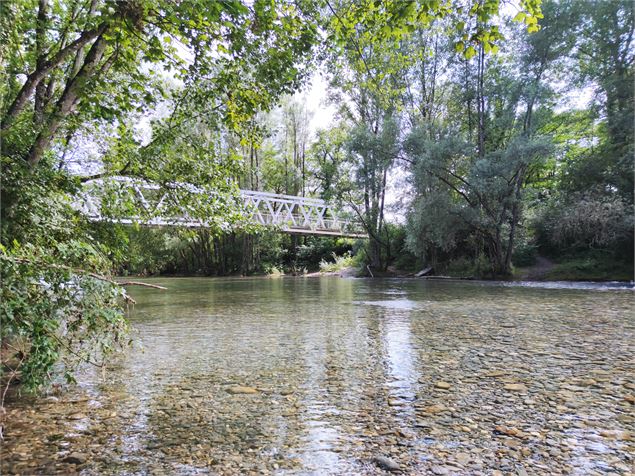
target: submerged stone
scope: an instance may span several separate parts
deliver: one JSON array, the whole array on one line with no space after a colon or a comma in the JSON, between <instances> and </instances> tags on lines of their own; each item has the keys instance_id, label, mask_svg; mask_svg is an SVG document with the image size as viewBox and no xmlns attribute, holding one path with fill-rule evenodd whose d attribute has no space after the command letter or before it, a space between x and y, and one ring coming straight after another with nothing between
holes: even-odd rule
<instances>
[{"instance_id":1,"label":"submerged stone","mask_svg":"<svg viewBox=\"0 0 635 476\"><path fill-rule=\"evenodd\" d=\"M73 452L66 456L63 460L63 462L73 464L83 464L87 461L88 457L87 455L77 452Z\"/></svg>"},{"instance_id":2,"label":"submerged stone","mask_svg":"<svg viewBox=\"0 0 635 476\"><path fill-rule=\"evenodd\" d=\"M400 465L392 459L382 456L377 456L373 458L373 462L379 467L387 471L391 471L391 472L400 470Z\"/></svg>"},{"instance_id":3,"label":"submerged stone","mask_svg":"<svg viewBox=\"0 0 635 476\"><path fill-rule=\"evenodd\" d=\"M527 391L527 387L523 384L505 384L504 387L505 390L517 392L525 392Z\"/></svg>"}]
</instances>

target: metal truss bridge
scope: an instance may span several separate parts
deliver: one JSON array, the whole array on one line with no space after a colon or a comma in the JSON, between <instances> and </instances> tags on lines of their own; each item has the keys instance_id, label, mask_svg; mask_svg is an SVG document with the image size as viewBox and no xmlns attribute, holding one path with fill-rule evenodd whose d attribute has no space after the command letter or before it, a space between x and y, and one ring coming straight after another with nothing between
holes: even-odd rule
<instances>
[{"instance_id":1,"label":"metal truss bridge","mask_svg":"<svg viewBox=\"0 0 635 476\"><path fill-rule=\"evenodd\" d=\"M209 221L192 217L178 205L178 195L174 190L184 190L188 193L201 193L194 187L183 183L171 189L139 180L122 177L113 177L106 180L99 179L86 182L82 191L76 196L73 206L91 221L127 224L138 224L142 226L172 226L192 228L203 228L210 227ZM257 191L241 190L232 206L239 210L245 218L247 224L271 227L290 234L301 234L335 236L354 238L366 238L359 225L323 200L319 199ZM115 196L125 196L132 206L124 207L122 212L105 215L102 211L102 206L105 200L113 201Z\"/></svg>"}]
</instances>

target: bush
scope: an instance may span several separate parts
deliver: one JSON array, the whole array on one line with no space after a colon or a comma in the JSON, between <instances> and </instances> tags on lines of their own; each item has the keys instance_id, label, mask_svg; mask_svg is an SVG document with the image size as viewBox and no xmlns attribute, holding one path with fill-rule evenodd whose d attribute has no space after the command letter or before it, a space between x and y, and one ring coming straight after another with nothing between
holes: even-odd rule
<instances>
[{"instance_id":1,"label":"bush","mask_svg":"<svg viewBox=\"0 0 635 476\"><path fill-rule=\"evenodd\" d=\"M523 267L530 266L535 264L538 253L538 248L536 244L523 242L517 245L514 250L512 257L512 261L515 266Z\"/></svg>"},{"instance_id":2,"label":"bush","mask_svg":"<svg viewBox=\"0 0 635 476\"><path fill-rule=\"evenodd\" d=\"M354 258L351 254L347 254L342 256L338 256L334 253L331 254L335 262L328 262L324 260L320 261L319 267L321 272L337 272L347 268L354 267L356 263Z\"/></svg>"},{"instance_id":3,"label":"bush","mask_svg":"<svg viewBox=\"0 0 635 476\"><path fill-rule=\"evenodd\" d=\"M624 261L613 258L605 253L591 252L579 253L578 256L567 256L561 263L557 263L547 274L548 279L559 280L611 281L615 280L628 281L632 281L634 278L632 265Z\"/></svg>"},{"instance_id":4,"label":"bush","mask_svg":"<svg viewBox=\"0 0 635 476\"><path fill-rule=\"evenodd\" d=\"M58 363L62 364L67 381L73 381L73 371L82 362L95 362L97 357L104 357L123 343L127 330L127 322L124 316L120 299L126 297L125 291L109 279L92 272L76 270L60 263L81 260L85 263L100 258L93 248L81 242L75 241L58 246L54 249L44 249L31 245L21 246L17 243L9 250L0 244L0 257L2 285L0 308L2 320L1 335L3 344L21 343L13 349L19 363L12 371L19 372L21 381L28 390L35 391L47 383L52 376L54 366Z\"/></svg>"},{"instance_id":5,"label":"bush","mask_svg":"<svg viewBox=\"0 0 635 476\"><path fill-rule=\"evenodd\" d=\"M2 243L0 247L0 263L2 286L0 297L0 333L4 356L12 355L10 368L3 367L3 377L8 379L18 376L27 390L37 391L53 377L56 366L60 363L67 380L72 381L74 369L82 362L94 362L124 344L127 325L121 301L126 298L125 290L109 278L111 264L102 247L94 242L84 227L83 223L69 207L63 192L72 190L72 181L62 173L46 167L31 172L19 162L14 163L4 157L3 162L2 201Z\"/></svg>"},{"instance_id":6,"label":"bush","mask_svg":"<svg viewBox=\"0 0 635 476\"><path fill-rule=\"evenodd\" d=\"M336 255L350 255L352 248L352 240L339 238L307 237L303 245L298 246L296 256L296 267L311 270L319 269L322 270L322 263L326 262L332 257Z\"/></svg>"},{"instance_id":7,"label":"bush","mask_svg":"<svg viewBox=\"0 0 635 476\"><path fill-rule=\"evenodd\" d=\"M633 207L616 195L603 195L596 191L582 194L575 194L567 199L555 199L549 202L537 219L536 227L539 233L539 239L548 248L559 250L579 250L596 248L607 249L613 249L623 246L632 246L633 236Z\"/></svg>"}]
</instances>

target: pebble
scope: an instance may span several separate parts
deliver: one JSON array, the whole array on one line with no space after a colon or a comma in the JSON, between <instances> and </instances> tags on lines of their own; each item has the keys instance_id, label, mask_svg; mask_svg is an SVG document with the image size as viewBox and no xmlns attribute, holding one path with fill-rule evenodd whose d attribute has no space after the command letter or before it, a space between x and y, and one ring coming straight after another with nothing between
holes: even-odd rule
<instances>
[{"instance_id":1,"label":"pebble","mask_svg":"<svg viewBox=\"0 0 635 476\"><path fill-rule=\"evenodd\" d=\"M462 465L465 465L471 461L472 459L470 455L466 453L457 453L454 457L456 461Z\"/></svg>"},{"instance_id":2,"label":"pebble","mask_svg":"<svg viewBox=\"0 0 635 476\"><path fill-rule=\"evenodd\" d=\"M438 476L442 476L450 474L450 470L446 467L438 465L431 466L431 470L433 474Z\"/></svg>"},{"instance_id":3,"label":"pebble","mask_svg":"<svg viewBox=\"0 0 635 476\"><path fill-rule=\"evenodd\" d=\"M523 384L505 384L504 387L505 390L517 392L525 392L527 391L527 387Z\"/></svg>"},{"instance_id":4,"label":"pebble","mask_svg":"<svg viewBox=\"0 0 635 476\"><path fill-rule=\"evenodd\" d=\"M71 464L83 464L87 461L88 457L87 455L77 452L72 452L62 460L65 462Z\"/></svg>"},{"instance_id":5,"label":"pebble","mask_svg":"<svg viewBox=\"0 0 635 476\"><path fill-rule=\"evenodd\" d=\"M68 416L68 419L73 420L80 420L88 418L86 417L88 416L82 413L75 413Z\"/></svg>"},{"instance_id":6,"label":"pebble","mask_svg":"<svg viewBox=\"0 0 635 476\"><path fill-rule=\"evenodd\" d=\"M447 411L447 407L444 406L439 404L434 404L436 405L432 405L421 408L421 411L425 413L431 414L435 414Z\"/></svg>"}]
</instances>

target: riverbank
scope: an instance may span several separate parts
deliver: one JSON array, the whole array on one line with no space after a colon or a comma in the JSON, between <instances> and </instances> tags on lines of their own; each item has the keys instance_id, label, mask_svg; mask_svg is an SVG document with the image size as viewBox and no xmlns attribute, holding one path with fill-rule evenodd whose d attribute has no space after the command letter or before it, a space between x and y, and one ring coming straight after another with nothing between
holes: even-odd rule
<instances>
[{"instance_id":1,"label":"riverbank","mask_svg":"<svg viewBox=\"0 0 635 476\"><path fill-rule=\"evenodd\" d=\"M543 268L537 272L534 268L517 268L513 277L505 280L499 280L485 279L459 273L449 273L445 275L429 275L418 277L411 271L391 269L385 272L373 272L373 278L395 278L419 280L461 280L489 282L493 281L504 282L525 282L548 283L576 282L595 283L621 283L625 285L633 285L635 281L632 276L624 272L616 274L596 273L569 273L556 266L547 269ZM169 275L171 274L149 276L145 275L128 275L117 279L124 280L132 278L142 280L146 279L177 278L202 278L206 277L220 279L279 278L300 277L313 278L328 277L351 278L370 278L369 272L353 267L347 267L336 271L320 271L301 273L287 273L278 272L271 274L260 273L247 276L237 274L222 276L183 275Z\"/></svg>"},{"instance_id":2,"label":"riverbank","mask_svg":"<svg viewBox=\"0 0 635 476\"><path fill-rule=\"evenodd\" d=\"M603 267L593 267L587 262L581 262L555 263L545 258L540 257L534 266L516 268L512 277L504 281L515 282L519 281L540 282L548 283L553 282L618 282L628 284L634 283L634 276L627 266L607 268ZM483 280L485 279L470 275L469 270L449 272L443 275L428 274L418 277L411 271L390 268L386 271L382 272L371 271L374 277L405 278L436 280L444 279L463 280ZM370 277L369 271L352 267L346 267L336 271L307 273L303 275L308 277L333 276L346 278L355 277Z\"/></svg>"},{"instance_id":3,"label":"riverbank","mask_svg":"<svg viewBox=\"0 0 635 476\"><path fill-rule=\"evenodd\" d=\"M515 270L515 274L519 280L544 281L592 281L601 282L618 281L631 282L635 279L633 266L625 262L605 259L601 260L590 256L565 260L557 262L544 257L538 256L534 265L526 267L520 267Z\"/></svg>"}]
</instances>

